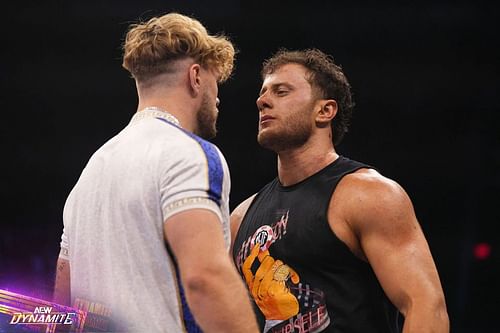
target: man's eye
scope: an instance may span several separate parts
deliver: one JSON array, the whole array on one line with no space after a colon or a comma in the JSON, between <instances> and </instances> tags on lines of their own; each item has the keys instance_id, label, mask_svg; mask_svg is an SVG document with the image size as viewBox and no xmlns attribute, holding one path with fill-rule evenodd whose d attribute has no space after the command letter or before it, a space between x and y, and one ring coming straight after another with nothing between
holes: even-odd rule
<instances>
[{"instance_id":1,"label":"man's eye","mask_svg":"<svg viewBox=\"0 0 500 333\"><path fill-rule=\"evenodd\" d=\"M275 93L279 96L287 94L288 91L284 90L279 90Z\"/></svg>"}]
</instances>

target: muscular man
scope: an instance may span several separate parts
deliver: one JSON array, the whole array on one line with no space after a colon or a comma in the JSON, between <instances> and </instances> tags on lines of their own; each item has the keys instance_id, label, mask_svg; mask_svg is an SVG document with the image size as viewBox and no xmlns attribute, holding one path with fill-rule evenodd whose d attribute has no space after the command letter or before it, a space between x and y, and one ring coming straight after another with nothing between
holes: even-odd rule
<instances>
[{"instance_id":1,"label":"muscular man","mask_svg":"<svg viewBox=\"0 0 500 333\"><path fill-rule=\"evenodd\" d=\"M232 255L238 269L245 280L258 309L257 314L264 332L360 332L401 332L399 312L404 316L403 332L447 332L449 324L442 287L428 245L417 220L409 197L397 183L383 176L371 167L337 154L335 147L347 130L353 106L349 84L341 68L334 63L332 58L318 50L288 51L282 50L265 62L262 71L263 83L257 102L259 117L258 143L278 154L278 177L237 207L231 216Z\"/></svg>"},{"instance_id":2,"label":"muscular man","mask_svg":"<svg viewBox=\"0 0 500 333\"><path fill-rule=\"evenodd\" d=\"M176 13L171 13L130 27L124 45L123 67L128 70L136 81L139 102L136 114L121 132L106 143L92 156L68 198L64 210L64 224L55 290L55 301L66 304L83 301L107 306L111 311L116 331L124 332L200 332L200 327L206 332L257 332L257 326L245 288L228 256L230 242L228 200L230 185L227 164L217 147L203 139L214 136L218 102L218 82L223 82L233 70L234 46L224 37L211 36L198 21Z\"/></svg>"}]
</instances>

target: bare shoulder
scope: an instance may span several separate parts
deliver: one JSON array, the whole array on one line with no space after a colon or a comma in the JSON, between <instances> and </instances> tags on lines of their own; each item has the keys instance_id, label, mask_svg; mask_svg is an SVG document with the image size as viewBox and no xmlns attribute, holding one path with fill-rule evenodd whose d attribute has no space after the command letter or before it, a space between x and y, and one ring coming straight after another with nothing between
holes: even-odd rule
<instances>
[{"instance_id":1,"label":"bare shoulder","mask_svg":"<svg viewBox=\"0 0 500 333\"><path fill-rule=\"evenodd\" d=\"M395 181L382 175L374 169L361 169L360 170L345 176L341 181L338 187L338 191L346 192L358 199L367 200L383 201L386 200L408 199L408 196L402 187Z\"/></svg>"},{"instance_id":2,"label":"bare shoulder","mask_svg":"<svg viewBox=\"0 0 500 333\"><path fill-rule=\"evenodd\" d=\"M238 218L241 220L243 218L256 195L257 194L253 194L253 195L246 199L242 202L232 211L231 216L233 217Z\"/></svg>"},{"instance_id":3,"label":"bare shoulder","mask_svg":"<svg viewBox=\"0 0 500 333\"><path fill-rule=\"evenodd\" d=\"M247 211L254 199L257 194L254 194L242 202L232 211L230 220L231 240L231 249L234 242L235 237L239 229L241 223Z\"/></svg>"},{"instance_id":4,"label":"bare shoulder","mask_svg":"<svg viewBox=\"0 0 500 333\"><path fill-rule=\"evenodd\" d=\"M384 176L372 169L361 169L351 174L347 175L342 179L332 197L332 201L331 205L341 212L345 220L356 234L368 227L383 227L399 221L406 221L410 223L417 223L410 198L402 187L396 182Z\"/></svg>"}]
</instances>

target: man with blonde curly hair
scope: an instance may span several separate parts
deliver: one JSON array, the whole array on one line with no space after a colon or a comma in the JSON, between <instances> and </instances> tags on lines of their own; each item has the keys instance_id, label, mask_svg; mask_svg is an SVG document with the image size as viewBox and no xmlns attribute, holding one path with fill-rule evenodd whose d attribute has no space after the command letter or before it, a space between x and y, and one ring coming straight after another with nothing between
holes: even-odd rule
<instances>
[{"instance_id":1,"label":"man with blonde curly hair","mask_svg":"<svg viewBox=\"0 0 500 333\"><path fill-rule=\"evenodd\" d=\"M228 256L230 238L228 201L230 186L227 163L218 148L204 139L214 137L218 109L218 84L229 77L233 67L234 47L225 36L210 36L199 21L176 13L171 13L130 27L124 43L123 67L130 72L136 83L138 94L138 108L129 125L100 148L91 158L68 198L64 210L64 228L57 271L54 299L62 304L96 303L110 308L114 325L111 330L138 332L198 332L202 329L207 332L257 332L257 326L245 288Z\"/></svg>"}]
</instances>

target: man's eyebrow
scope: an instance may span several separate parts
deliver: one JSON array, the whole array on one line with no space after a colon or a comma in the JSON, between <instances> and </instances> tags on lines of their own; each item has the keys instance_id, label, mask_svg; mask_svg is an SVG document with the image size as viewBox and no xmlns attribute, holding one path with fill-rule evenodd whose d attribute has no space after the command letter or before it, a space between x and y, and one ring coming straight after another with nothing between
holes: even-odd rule
<instances>
[{"instance_id":1,"label":"man's eyebrow","mask_svg":"<svg viewBox=\"0 0 500 333\"><path fill-rule=\"evenodd\" d=\"M272 90L276 90L281 87L292 88L292 86L291 85L284 82L279 82L271 85L270 89ZM260 96L265 93L268 89L267 87L264 87L260 90L259 95Z\"/></svg>"}]
</instances>

